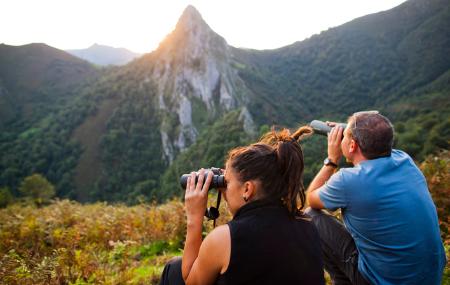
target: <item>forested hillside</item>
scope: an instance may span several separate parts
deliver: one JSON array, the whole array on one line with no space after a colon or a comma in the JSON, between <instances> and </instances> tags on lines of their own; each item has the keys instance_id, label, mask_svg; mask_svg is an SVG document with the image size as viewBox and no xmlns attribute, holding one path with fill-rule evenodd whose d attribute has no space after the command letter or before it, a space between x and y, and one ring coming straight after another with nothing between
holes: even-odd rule
<instances>
[{"instance_id":1,"label":"forested hillside","mask_svg":"<svg viewBox=\"0 0 450 285\"><path fill-rule=\"evenodd\" d=\"M55 186L57 196L83 201L103 201L135 203L142 201L162 201L180 193L177 181L180 174L200 167L221 166L229 149L255 140L273 125L295 128L314 119L345 121L353 111L377 109L392 119L396 129L396 146L406 150L418 161L442 149L448 149L450 137L450 2L443 0L409 0L394 9L362 17L283 48L263 51L234 48L212 30L192 6L186 8L175 29L160 45L158 49L122 67L97 68L86 62L43 44L34 44L18 47L0 45L0 192L17 197L23 196L19 189L24 178L38 173ZM325 157L325 139L313 136L303 142L307 165L305 176L307 184Z\"/></svg>"},{"instance_id":2,"label":"forested hillside","mask_svg":"<svg viewBox=\"0 0 450 285\"><path fill-rule=\"evenodd\" d=\"M18 47L0 44L0 128L16 132L37 123L51 112L55 111L77 94L80 90L74 90L97 78L98 72L92 65L60 50L48 46L44 44L31 44Z\"/></svg>"}]
</instances>

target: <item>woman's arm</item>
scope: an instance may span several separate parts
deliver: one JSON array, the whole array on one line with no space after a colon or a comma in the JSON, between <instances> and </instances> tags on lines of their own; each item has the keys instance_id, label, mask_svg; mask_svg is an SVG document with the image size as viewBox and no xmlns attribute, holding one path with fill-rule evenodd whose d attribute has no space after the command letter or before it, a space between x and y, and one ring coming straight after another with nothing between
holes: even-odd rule
<instances>
[{"instance_id":1,"label":"woman's arm","mask_svg":"<svg viewBox=\"0 0 450 285\"><path fill-rule=\"evenodd\" d=\"M224 267L223 261L227 260L226 266L228 266L229 254L228 249L228 260L223 253L228 239L228 248L231 248L230 236L228 226L218 227L210 233L202 244L202 227L203 217L206 209L208 190L213 175L210 171L207 178L203 186L204 174L204 170L201 168L198 178L197 186L195 182L196 175L193 171L188 179L185 196L185 204L187 220L187 232L182 262L182 275L187 284L212 284L217 276Z\"/></svg>"},{"instance_id":2,"label":"woman's arm","mask_svg":"<svg viewBox=\"0 0 450 285\"><path fill-rule=\"evenodd\" d=\"M231 250L231 242L230 233L228 225L223 225L216 228L210 233L206 237L201 245L197 257L192 265L190 271L186 277L183 275L186 285L195 284L213 284L221 273L223 273L227 270L230 258ZM183 256L183 268L184 266L184 254Z\"/></svg>"}]
</instances>

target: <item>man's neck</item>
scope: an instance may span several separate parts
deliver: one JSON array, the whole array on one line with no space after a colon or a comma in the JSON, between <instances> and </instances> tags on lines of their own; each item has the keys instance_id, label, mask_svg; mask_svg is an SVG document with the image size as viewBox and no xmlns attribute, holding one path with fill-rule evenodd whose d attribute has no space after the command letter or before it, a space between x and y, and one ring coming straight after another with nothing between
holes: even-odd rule
<instances>
[{"instance_id":1,"label":"man's neck","mask_svg":"<svg viewBox=\"0 0 450 285\"><path fill-rule=\"evenodd\" d=\"M368 159L361 155L362 156L357 156L353 158L352 162L354 166L355 166L364 161L367 161Z\"/></svg>"}]
</instances>

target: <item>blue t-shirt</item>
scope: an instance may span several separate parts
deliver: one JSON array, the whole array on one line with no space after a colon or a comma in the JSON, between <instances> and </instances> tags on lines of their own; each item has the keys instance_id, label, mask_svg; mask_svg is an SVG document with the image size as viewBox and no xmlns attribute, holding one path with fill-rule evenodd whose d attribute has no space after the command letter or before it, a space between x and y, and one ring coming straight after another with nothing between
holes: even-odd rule
<instances>
[{"instance_id":1,"label":"blue t-shirt","mask_svg":"<svg viewBox=\"0 0 450 285\"><path fill-rule=\"evenodd\" d=\"M358 269L372 284L440 284L446 260L444 248L441 240L436 209L428 190L425 178L409 156L404 152L397 150L393 150L391 156L364 161L352 168L344 168L333 175L326 184L318 190L320 199L326 208L332 210L341 208L345 226L352 236L358 249L359 254Z\"/></svg>"}]
</instances>

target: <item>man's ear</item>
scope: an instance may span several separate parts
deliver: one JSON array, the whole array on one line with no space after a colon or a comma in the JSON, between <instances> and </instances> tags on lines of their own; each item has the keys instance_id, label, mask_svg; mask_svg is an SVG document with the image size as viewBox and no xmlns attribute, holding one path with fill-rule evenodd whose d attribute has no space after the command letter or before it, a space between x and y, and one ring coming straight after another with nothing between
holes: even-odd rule
<instances>
[{"instance_id":1,"label":"man's ear","mask_svg":"<svg viewBox=\"0 0 450 285\"><path fill-rule=\"evenodd\" d=\"M354 139L351 139L349 148L349 152L351 153L355 153L358 147L359 147Z\"/></svg>"}]
</instances>

